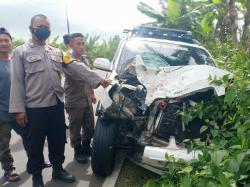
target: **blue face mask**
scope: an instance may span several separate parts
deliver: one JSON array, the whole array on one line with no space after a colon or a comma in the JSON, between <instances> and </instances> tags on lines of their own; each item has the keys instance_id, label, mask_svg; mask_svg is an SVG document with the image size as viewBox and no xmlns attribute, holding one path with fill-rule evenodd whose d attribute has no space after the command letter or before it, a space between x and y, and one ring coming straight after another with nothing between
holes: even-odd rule
<instances>
[{"instance_id":1,"label":"blue face mask","mask_svg":"<svg viewBox=\"0 0 250 187\"><path fill-rule=\"evenodd\" d=\"M40 41L44 41L50 36L50 32L51 33L49 28L47 27L37 27L39 28L34 28L33 27L32 32Z\"/></svg>"}]
</instances>

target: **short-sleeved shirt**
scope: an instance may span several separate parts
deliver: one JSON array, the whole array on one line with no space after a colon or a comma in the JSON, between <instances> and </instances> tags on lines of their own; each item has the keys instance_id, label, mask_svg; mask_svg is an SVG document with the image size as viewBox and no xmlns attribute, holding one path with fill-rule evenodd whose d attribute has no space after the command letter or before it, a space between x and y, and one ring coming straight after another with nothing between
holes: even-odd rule
<instances>
[{"instance_id":1,"label":"short-sleeved shirt","mask_svg":"<svg viewBox=\"0 0 250 187\"><path fill-rule=\"evenodd\" d=\"M9 105L10 87L11 82L10 79L10 61L5 60L7 61L0 60L0 122L10 122L15 120L13 115L8 113L9 109Z\"/></svg>"}]
</instances>

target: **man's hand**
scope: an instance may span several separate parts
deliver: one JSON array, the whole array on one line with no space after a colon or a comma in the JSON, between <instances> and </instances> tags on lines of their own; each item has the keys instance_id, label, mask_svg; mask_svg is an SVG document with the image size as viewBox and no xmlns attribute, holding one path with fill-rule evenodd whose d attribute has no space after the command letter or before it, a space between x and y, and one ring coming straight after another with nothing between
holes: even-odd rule
<instances>
[{"instance_id":1,"label":"man's hand","mask_svg":"<svg viewBox=\"0 0 250 187\"><path fill-rule=\"evenodd\" d=\"M92 94L91 96L91 100L93 104L96 104L97 99L95 95L96 94Z\"/></svg>"},{"instance_id":2,"label":"man's hand","mask_svg":"<svg viewBox=\"0 0 250 187\"><path fill-rule=\"evenodd\" d=\"M16 116L16 121L19 125L23 127L24 125L25 127L25 124L27 121L26 113L22 112L20 114L19 112Z\"/></svg>"},{"instance_id":3,"label":"man's hand","mask_svg":"<svg viewBox=\"0 0 250 187\"><path fill-rule=\"evenodd\" d=\"M100 85L101 85L105 88L106 88L113 83L112 82L111 80L104 79L100 81Z\"/></svg>"}]
</instances>

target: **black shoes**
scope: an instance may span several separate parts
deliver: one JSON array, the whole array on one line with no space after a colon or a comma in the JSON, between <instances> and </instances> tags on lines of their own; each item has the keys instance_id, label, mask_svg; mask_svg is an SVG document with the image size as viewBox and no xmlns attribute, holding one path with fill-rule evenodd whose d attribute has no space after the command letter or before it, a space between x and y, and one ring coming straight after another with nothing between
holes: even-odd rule
<instances>
[{"instance_id":1,"label":"black shoes","mask_svg":"<svg viewBox=\"0 0 250 187\"><path fill-rule=\"evenodd\" d=\"M70 174L65 170L61 167L59 168L53 168L52 177L53 179L58 180L69 183L71 183L75 182L75 178L74 176Z\"/></svg>"},{"instance_id":2,"label":"black shoes","mask_svg":"<svg viewBox=\"0 0 250 187\"><path fill-rule=\"evenodd\" d=\"M53 179L62 181L67 183L71 183L75 182L75 178L74 176L70 174L60 166L61 167L53 167L52 178ZM44 187L43 179L41 174L36 174L32 176L33 186L34 187Z\"/></svg>"},{"instance_id":3,"label":"black shoes","mask_svg":"<svg viewBox=\"0 0 250 187\"><path fill-rule=\"evenodd\" d=\"M75 153L74 156L75 160L79 163L83 164L87 163L88 160L86 155L83 154L83 149L80 143L79 145L74 148Z\"/></svg>"},{"instance_id":4,"label":"black shoes","mask_svg":"<svg viewBox=\"0 0 250 187\"><path fill-rule=\"evenodd\" d=\"M44 187L43 179L41 174L36 174L38 175L33 175L32 178L33 183L32 186L35 187Z\"/></svg>"},{"instance_id":5,"label":"black shoes","mask_svg":"<svg viewBox=\"0 0 250 187\"><path fill-rule=\"evenodd\" d=\"M85 141L87 142L83 142L81 146L81 144L79 144L75 147L74 148L75 153L74 156L75 160L79 163L84 164L88 162L88 157L92 156L91 155L91 152L90 141Z\"/></svg>"}]
</instances>

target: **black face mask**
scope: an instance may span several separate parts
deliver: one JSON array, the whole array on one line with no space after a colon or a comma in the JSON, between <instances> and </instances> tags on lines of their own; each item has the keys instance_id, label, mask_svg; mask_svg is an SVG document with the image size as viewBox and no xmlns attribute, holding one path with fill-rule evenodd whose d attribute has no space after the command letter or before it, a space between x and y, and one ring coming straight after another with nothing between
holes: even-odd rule
<instances>
[{"instance_id":1,"label":"black face mask","mask_svg":"<svg viewBox=\"0 0 250 187\"><path fill-rule=\"evenodd\" d=\"M40 27L36 28L32 28L32 32L40 41L44 41L49 37L51 32L50 32L49 28L45 27Z\"/></svg>"}]
</instances>

